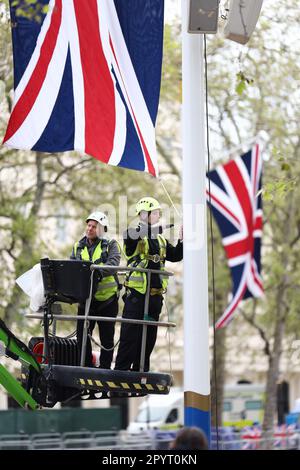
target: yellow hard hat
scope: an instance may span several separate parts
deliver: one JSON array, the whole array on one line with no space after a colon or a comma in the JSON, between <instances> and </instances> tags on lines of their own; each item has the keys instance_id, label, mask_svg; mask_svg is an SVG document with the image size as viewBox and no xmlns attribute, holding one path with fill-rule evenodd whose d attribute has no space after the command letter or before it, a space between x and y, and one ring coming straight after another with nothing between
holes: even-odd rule
<instances>
[{"instance_id":1,"label":"yellow hard hat","mask_svg":"<svg viewBox=\"0 0 300 470\"><path fill-rule=\"evenodd\" d=\"M161 207L158 201L155 199L151 197L145 197L141 199L140 199L136 205L136 214L139 215L142 210L149 212L150 212L157 209L161 209Z\"/></svg>"}]
</instances>

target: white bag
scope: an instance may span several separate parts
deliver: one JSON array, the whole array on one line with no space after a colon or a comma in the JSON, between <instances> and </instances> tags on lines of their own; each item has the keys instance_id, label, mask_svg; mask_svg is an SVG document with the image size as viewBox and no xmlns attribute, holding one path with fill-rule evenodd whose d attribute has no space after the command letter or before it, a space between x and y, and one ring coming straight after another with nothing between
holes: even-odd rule
<instances>
[{"instance_id":1,"label":"white bag","mask_svg":"<svg viewBox=\"0 0 300 470\"><path fill-rule=\"evenodd\" d=\"M40 263L39 263L16 279L16 282L19 286L30 298L30 306L31 310L37 312L44 303L45 301L44 288L43 284L42 273Z\"/></svg>"}]
</instances>

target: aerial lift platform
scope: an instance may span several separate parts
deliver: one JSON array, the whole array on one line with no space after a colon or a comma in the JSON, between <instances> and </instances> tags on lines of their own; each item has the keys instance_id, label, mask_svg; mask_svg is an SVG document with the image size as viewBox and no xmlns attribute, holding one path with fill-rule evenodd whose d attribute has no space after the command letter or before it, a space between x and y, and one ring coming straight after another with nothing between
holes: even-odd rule
<instances>
[{"instance_id":1,"label":"aerial lift platform","mask_svg":"<svg viewBox=\"0 0 300 470\"><path fill-rule=\"evenodd\" d=\"M90 306L97 282L97 275L104 268L91 262L72 260L51 260L47 258L41 260L41 266L45 296L45 301L40 312L25 315L29 318L42 319L43 329L43 337L31 338L28 347L16 337L0 319L0 356L5 355L22 363L21 384L10 374L4 366L0 364L0 382L8 392L21 406L33 409L41 407L52 407L58 402L66 403L73 400L100 399L115 397L133 397L151 394L168 394L172 383L172 376L168 374L144 371L145 349L148 326L176 327L174 323L154 321L148 315L151 273L167 276L172 276L171 272L137 268L105 266L105 271L110 270L114 274L123 274L128 271L138 271L146 273L148 282L144 308L144 320L136 320L93 316L89 315ZM142 325L142 341L139 371L123 371L84 366L86 346L88 334L88 324L90 320L134 323ZM56 335L56 321L84 321L82 348L80 355L76 339L67 337L63 338ZM85 302L85 314L81 316L63 315L61 311L61 303L72 303Z\"/></svg>"}]
</instances>

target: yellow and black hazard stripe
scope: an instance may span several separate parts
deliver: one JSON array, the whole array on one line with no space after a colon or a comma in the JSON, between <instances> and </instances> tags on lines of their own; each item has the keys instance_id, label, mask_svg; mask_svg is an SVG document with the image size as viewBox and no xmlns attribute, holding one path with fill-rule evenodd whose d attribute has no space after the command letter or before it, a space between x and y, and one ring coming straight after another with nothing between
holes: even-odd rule
<instances>
[{"instance_id":1,"label":"yellow and black hazard stripe","mask_svg":"<svg viewBox=\"0 0 300 470\"><path fill-rule=\"evenodd\" d=\"M168 393L170 388L169 385L154 384L146 383L145 384L134 382L119 382L99 380L91 379L79 378L78 383L82 388L86 388L90 387L108 391L108 390L121 391L136 392L159 393Z\"/></svg>"}]
</instances>

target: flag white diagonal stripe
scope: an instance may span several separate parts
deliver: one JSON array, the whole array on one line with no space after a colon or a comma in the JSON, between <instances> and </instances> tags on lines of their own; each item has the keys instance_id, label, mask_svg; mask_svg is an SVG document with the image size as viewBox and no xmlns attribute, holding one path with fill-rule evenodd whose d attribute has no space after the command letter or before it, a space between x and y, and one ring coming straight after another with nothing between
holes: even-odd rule
<instances>
[{"instance_id":1,"label":"flag white diagonal stripe","mask_svg":"<svg viewBox=\"0 0 300 470\"><path fill-rule=\"evenodd\" d=\"M48 67L47 73L39 93L31 109L23 123L10 139L6 143L8 147L31 149L39 139L48 122L54 107L60 88L65 66L68 49L68 40L65 29L60 27L54 51Z\"/></svg>"}]
</instances>

